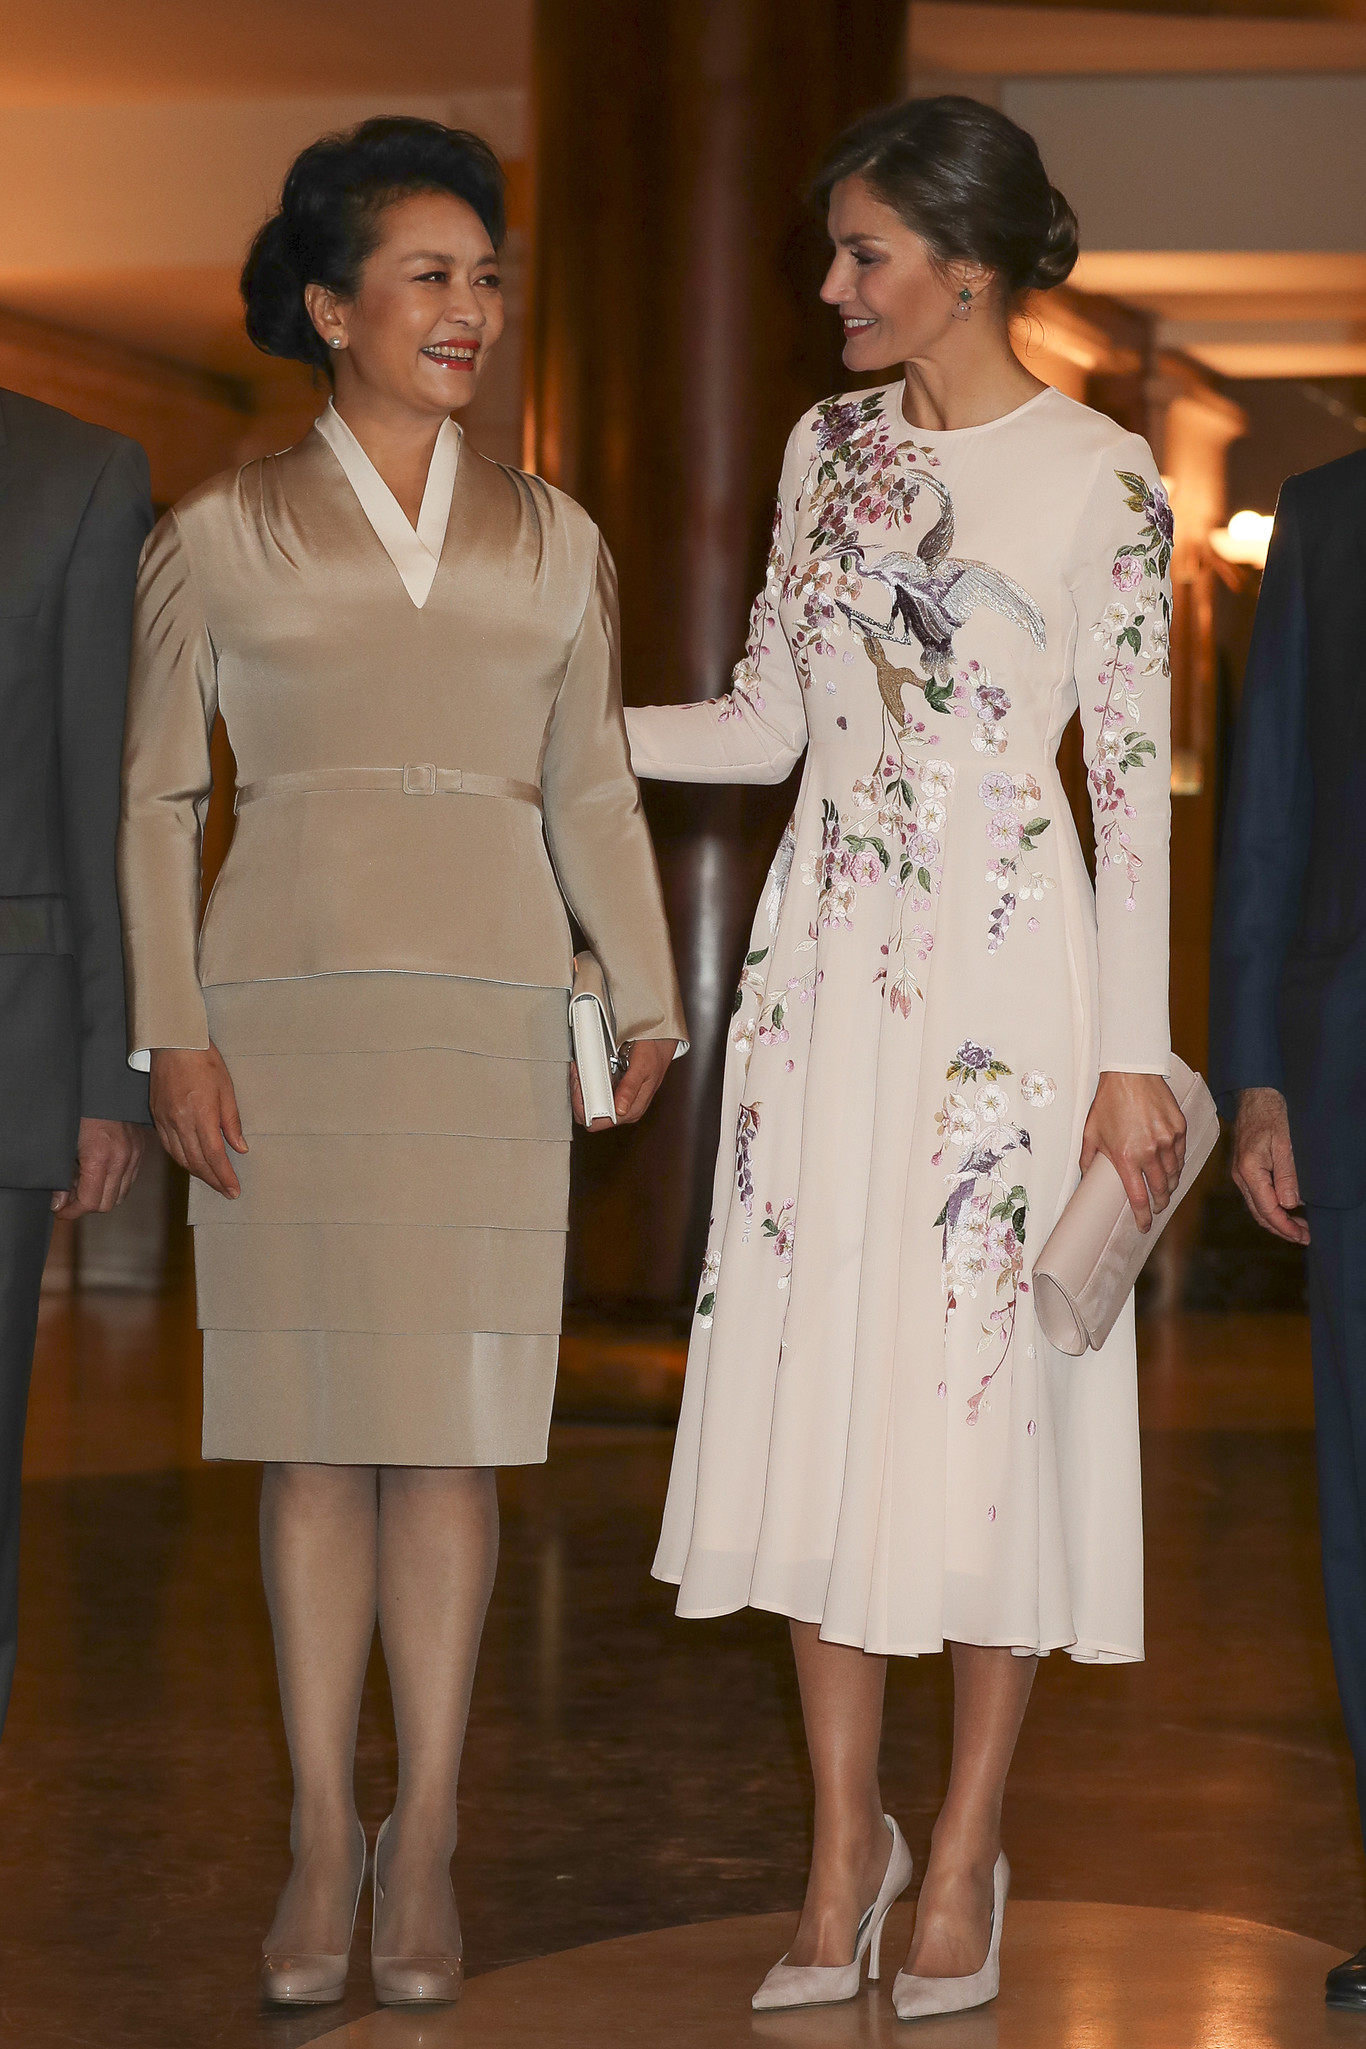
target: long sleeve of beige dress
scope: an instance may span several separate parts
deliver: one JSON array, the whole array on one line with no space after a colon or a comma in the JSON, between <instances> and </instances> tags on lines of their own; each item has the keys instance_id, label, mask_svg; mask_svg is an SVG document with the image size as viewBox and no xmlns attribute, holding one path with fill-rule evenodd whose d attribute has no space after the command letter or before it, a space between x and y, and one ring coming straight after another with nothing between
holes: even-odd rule
<instances>
[{"instance_id":1,"label":"long sleeve of beige dress","mask_svg":"<svg viewBox=\"0 0 1366 2049\"><path fill-rule=\"evenodd\" d=\"M218 1047L229 1066L249 1143L236 1202L194 1183L191 1204L205 1364L206 1456L401 1464L500 1464L544 1457L560 1321L569 1149L567 993L572 967L568 903L600 955L622 1037L685 1037L655 865L628 756L618 678L615 591L610 559L587 515L538 480L484 461L444 429L415 534L334 415L294 449L204 486L164 519L148 543L141 574L126 748L120 860L134 1059L157 1047ZM200 832L210 787L209 734L216 711L224 717L239 773L235 836L199 930Z\"/></svg>"},{"instance_id":2,"label":"long sleeve of beige dress","mask_svg":"<svg viewBox=\"0 0 1366 2049\"><path fill-rule=\"evenodd\" d=\"M732 1027L711 1225L656 1574L679 1584L680 1613L709 1616L749 1604L818 1623L827 1640L914 1655L954 1640L1105 1661L1142 1656L1142 1545L1133 1314L1099 1353L1077 1361L1051 1351L1034 1317L1030 1265L1077 1181L1082 1126L1102 1068L1167 1070L1169 505L1145 443L1052 390L984 427L931 433L907 425L898 386L827 401L798 424L787 449L765 585L730 692L711 703L627 711L636 772L688 780L778 781L806 750L802 787L756 915ZM1059 738L1080 704L1099 862L1093 893L1056 766Z\"/></svg>"}]
</instances>

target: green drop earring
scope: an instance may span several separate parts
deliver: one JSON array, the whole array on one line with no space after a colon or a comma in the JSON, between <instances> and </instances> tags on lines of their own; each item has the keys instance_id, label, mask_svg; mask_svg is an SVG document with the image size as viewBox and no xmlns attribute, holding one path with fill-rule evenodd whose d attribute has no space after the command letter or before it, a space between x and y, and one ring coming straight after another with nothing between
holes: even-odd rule
<instances>
[{"instance_id":1,"label":"green drop earring","mask_svg":"<svg viewBox=\"0 0 1366 2049\"><path fill-rule=\"evenodd\" d=\"M966 321L971 315L973 297L972 292L965 286L958 294L958 303L953 309L953 317Z\"/></svg>"}]
</instances>

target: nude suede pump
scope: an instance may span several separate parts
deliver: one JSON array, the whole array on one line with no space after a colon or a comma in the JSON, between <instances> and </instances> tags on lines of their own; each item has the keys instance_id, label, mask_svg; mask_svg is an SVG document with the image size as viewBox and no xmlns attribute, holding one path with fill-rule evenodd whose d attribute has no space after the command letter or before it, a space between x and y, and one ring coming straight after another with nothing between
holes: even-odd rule
<instances>
[{"instance_id":1,"label":"nude suede pump","mask_svg":"<svg viewBox=\"0 0 1366 2049\"><path fill-rule=\"evenodd\" d=\"M937 1978L916 1976L904 1970L898 1973L893 1985L893 2002L898 2018L911 2019L962 2011L986 2004L998 1995L1000 1983L1000 1952L1005 1905L1010 1883L1010 1868L1003 1851L998 1857L994 1870L994 1895L988 1953L981 1970L967 1976Z\"/></svg>"},{"instance_id":2,"label":"nude suede pump","mask_svg":"<svg viewBox=\"0 0 1366 2049\"><path fill-rule=\"evenodd\" d=\"M886 1871L878 1896L860 1921L853 1962L840 1966L791 1966L784 1958L771 1969L752 1999L752 2009L759 2011L830 2004L852 1999L859 1991L863 1958L867 1951L869 1959L868 1982L877 1982L880 1970L880 1948L884 1922L891 1907L910 1882L913 1870L911 1856L894 1818L883 1815L893 1841Z\"/></svg>"}]
</instances>

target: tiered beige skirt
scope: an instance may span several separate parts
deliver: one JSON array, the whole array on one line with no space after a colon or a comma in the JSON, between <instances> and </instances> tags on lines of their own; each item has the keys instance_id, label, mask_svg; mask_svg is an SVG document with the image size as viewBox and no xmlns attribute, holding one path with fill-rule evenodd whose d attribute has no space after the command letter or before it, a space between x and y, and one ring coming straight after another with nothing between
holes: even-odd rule
<instances>
[{"instance_id":1,"label":"tiered beige skirt","mask_svg":"<svg viewBox=\"0 0 1366 2049\"><path fill-rule=\"evenodd\" d=\"M444 1466L535 1463L545 1459L560 1329L569 1168L567 992L426 975L375 973L217 986L206 991L211 1036L231 1072L249 1152L236 1163L243 1193L234 1202L192 1182L199 1320L204 1333L204 1457L211 1459Z\"/></svg>"}]
</instances>

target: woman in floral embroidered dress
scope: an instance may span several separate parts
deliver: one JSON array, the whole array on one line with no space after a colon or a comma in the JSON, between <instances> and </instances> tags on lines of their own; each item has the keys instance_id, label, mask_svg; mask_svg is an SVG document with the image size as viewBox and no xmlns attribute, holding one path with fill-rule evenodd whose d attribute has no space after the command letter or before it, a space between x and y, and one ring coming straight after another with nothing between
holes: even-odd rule
<instances>
[{"instance_id":1,"label":"woman in floral embroidered dress","mask_svg":"<svg viewBox=\"0 0 1366 2049\"><path fill-rule=\"evenodd\" d=\"M905 380L821 403L793 430L784 464L768 572L730 693L717 703L628 712L636 772L682 780L778 782L807 748L803 787L760 906L736 1001L713 1220L656 1574L680 1583L679 1614L716 1615L750 1604L790 1616L816 1789L814 1858L797 1941L755 1997L765 2007L848 1997L911 1861L881 1812L877 1765L886 1657L953 1648L954 1765L920 1895L915 1942L894 1996L906 2015L980 2003L994 1994L1007 1869L1000 1851L1001 1797L1038 1656L1056 1647L1095 1663L1142 1657L1142 1558L1133 1313L1099 1353L1077 1362L1051 1351L1034 1319L1030 1264L1094 1153L1113 1158L1141 1223L1166 1204L1180 1172L1185 1127L1167 1084L1169 506L1146 444L1034 378L1011 351L1009 322L1024 293L1062 281L1076 259L1075 223L1023 130L974 101L942 97L868 117L837 145L822 183L835 255L822 297L841 312L851 372L903 361ZM1059 736L1079 702L1098 847L1094 895L1056 768Z\"/></svg>"}]
</instances>

